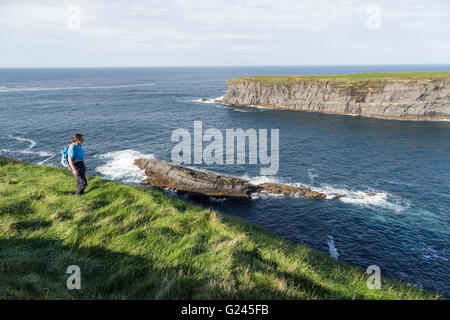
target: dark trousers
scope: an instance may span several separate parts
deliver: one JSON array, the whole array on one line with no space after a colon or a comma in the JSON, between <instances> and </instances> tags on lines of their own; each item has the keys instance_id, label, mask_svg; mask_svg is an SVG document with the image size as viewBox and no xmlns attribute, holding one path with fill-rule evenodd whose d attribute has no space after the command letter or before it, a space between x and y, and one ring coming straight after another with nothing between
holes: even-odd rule
<instances>
[{"instance_id":1,"label":"dark trousers","mask_svg":"<svg viewBox=\"0 0 450 320\"><path fill-rule=\"evenodd\" d=\"M78 162L74 163L75 168L78 173L77 177L77 187L76 194L83 194L85 189L87 186L87 180L85 174L85 168L83 160Z\"/></svg>"}]
</instances>

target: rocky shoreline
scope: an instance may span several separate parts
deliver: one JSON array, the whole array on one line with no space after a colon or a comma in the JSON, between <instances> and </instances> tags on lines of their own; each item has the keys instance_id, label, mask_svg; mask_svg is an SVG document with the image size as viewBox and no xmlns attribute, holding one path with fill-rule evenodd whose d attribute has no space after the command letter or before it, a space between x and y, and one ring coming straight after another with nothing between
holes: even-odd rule
<instances>
[{"instance_id":1,"label":"rocky shoreline","mask_svg":"<svg viewBox=\"0 0 450 320\"><path fill-rule=\"evenodd\" d=\"M346 81L339 79L328 79L285 81L272 82L254 78L240 78L228 80L225 97L213 101L233 106L257 106L277 109L307 111L333 114L356 115L388 119L417 120L450 120L450 80L446 78L404 79L386 78L367 79L359 81Z\"/></svg>"}]
</instances>

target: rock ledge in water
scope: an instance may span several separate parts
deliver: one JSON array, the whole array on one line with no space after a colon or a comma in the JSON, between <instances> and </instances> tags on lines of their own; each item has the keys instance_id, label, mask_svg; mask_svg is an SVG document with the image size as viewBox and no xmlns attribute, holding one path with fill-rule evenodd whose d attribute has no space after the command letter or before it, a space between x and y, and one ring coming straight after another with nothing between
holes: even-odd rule
<instances>
[{"instance_id":1,"label":"rock ledge in water","mask_svg":"<svg viewBox=\"0 0 450 320\"><path fill-rule=\"evenodd\" d=\"M205 172L184 167L157 160L152 160L140 158L135 160L134 164L144 171L147 177L142 183L146 184L158 189L169 189L178 191L180 193L200 197L231 198L240 198L249 199L253 193L265 193L280 194L292 196L300 196L312 199L326 199L325 194L302 188L273 183L265 183L261 185L255 185L244 179L237 178L220 175L213 173Z\"/></svg>"},{"instance_id":2,"label":"rock ledge in water","mask_svg":"<svg viewBox=\"0 0 450 320\"><path fill-rule=\"evenodd\" d=\"M325 199L327 195L308 189L300 188L287 185L278 184L274 183L262 183L263 190L261 192L265 193L276 194L305 197L311 199Z\"/></svg>"}]
</instances>

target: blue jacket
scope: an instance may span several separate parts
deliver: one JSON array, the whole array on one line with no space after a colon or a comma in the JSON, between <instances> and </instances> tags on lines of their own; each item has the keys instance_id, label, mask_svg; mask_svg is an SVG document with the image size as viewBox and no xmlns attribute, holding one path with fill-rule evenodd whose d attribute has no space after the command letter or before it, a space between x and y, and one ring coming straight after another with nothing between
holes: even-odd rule
<instances>
[{"instance_id":1,"label":"blue jacket","mask_svg":"<svg viewBox=\"0 0 450 320\"><path fill-rule=\"evenodd\" d=\"M73 162L84 161L84 152L81 145L70 145L68 151L68 155L69 159L70 157L74 158L72 160Z\"/></svg>"}]
</instances>

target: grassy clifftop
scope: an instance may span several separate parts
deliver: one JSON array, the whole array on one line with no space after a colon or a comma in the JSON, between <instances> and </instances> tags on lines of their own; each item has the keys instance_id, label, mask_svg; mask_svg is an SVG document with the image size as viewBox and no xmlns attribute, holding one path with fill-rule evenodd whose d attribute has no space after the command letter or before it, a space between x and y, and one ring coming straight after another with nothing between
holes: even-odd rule
<instances>
[{"instance_id":1,"label":"grassy clifftop","mask_svg":"<svg viewBox=\"0 0 450 320\"><path fill-rule=\"evenodd\" d=\"M287 242L263 229L226 215L172 198L163 193L140 186L131 186L95 177L90 177L87 193L80 197L74 195L74 179L68 170L27 164L0 157L0 299L18 298L31 299L128 299L132 298L153 299L393 299L435 299L439 296L403 283L382 278L382 290L367 290L364 270L341 263L316 250ZM66 270L69 265L78 265L81 269L81 290L68 290L66 286Z\"/></svg>"},{"instance_id":2,"label":"grassy clifftop","mask_svg":"<svg viewBox=\"0 0 450 320\"><path fill-rule=\"evenodd\" d=\"M236 78L229 79L229 83L247 80L248 81L255 81L270 84L292 84L298 82L316 81L317 82L325 82L329 81L343 83L347 82L350 83L362 81L372 81L395 80L410 80L419 82L425 80L450 80L450 72L397 72L393 73L368 73L346 74L324 75L301 75L259 76Z\"/></svg>"}]
</instances>

